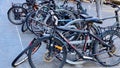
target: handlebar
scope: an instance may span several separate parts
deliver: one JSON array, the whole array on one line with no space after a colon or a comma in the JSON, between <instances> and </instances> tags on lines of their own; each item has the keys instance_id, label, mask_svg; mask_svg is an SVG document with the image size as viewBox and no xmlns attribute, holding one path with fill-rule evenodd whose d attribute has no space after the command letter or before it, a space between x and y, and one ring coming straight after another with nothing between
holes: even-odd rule
<instances>
[{"instance_id":1,"label":"handlebar","mask_svg":"<svg viewBox=\"0 0 120 68\"><path fill-rule=\"evenodd\" d=\"M112 6L110 7L117 8L119 9L115 10L115 14L116 22L120 22L119 20L119 16L118 12L120 11L120 7L117 5L113 3L107 2L103 4L110 5Z\"/></svg>"},{"instance_id":2,"label":"handlebar","mask_svg":"<svg viewBox=\"0 0 120 68\"><path fill-rule=\"evenodd\" d=\"M103 4L107 5L111 5L112 8L118 8L117 11L120 11L120 7L117 5L113 3L107 2Z\"/></svg>"}]
</instances>

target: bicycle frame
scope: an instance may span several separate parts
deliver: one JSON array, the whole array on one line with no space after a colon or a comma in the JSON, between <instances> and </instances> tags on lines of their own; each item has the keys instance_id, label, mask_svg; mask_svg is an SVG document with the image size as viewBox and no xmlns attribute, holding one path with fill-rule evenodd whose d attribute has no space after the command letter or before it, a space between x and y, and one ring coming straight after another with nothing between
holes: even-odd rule
<instances>
[{"instance_id":1,"label":"bicycle frame","mask_svg":"<svg viewBox=\"0 0 120 68\"><path fill-rule=\"evenodd\" d=\"M89 60L93 60L93 58L84 56L83 54L80 53L75 46L72 44L72 42L70 41L60 32L59 31L70 31L70 32L75 32L86 35L86 38L83 40L82 41L75 41L80 43L81 42L81 43L84 42L84 47L83 50L85 51L86 50L86 44L91 42L91 40L88 40L88 38L87 37L91 37L100 42L100 43L103 44L105 47L111 47L107 44L100 37L97 37L98 35L91 34L89 31L84 31L84 30L76 30L76 29L66 29L66 28L64 28L63 27L61 28L61 27L56 27L55 25L53 29L53 32L51 32L51 34L50 34L51 36L55 36L57 34L57 37L60 37L60 39L61 39L65 41L66 45L68 45L68 47L72 48L79 55L79 57L81 57L82 59L87 60L88 58ZM93 55L97 55L97 54L93 54ZM78 44L78 43L75 43ZM55 34L55 35L54 34ZM99 53L98 53L99 54Z\"/></svg>"}]
</instances>

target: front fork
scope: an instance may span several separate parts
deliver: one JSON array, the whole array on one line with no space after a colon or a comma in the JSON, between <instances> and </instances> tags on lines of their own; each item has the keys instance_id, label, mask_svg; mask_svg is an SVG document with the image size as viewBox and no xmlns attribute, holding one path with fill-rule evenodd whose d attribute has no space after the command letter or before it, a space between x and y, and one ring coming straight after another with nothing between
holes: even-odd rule
<instances>
[{"instance_id":1,"label":"front fork","mask_svg":"<svg viewBox=\"0 0 120 68\"><path fill-rule=\"evenodd\" d=\"M45 62L51 62L53 59L54 55L53 51L54 45L54 43L52 43L52 39L49 40L51 41L45 41L48 43L46 47L47 51L44 55L44 57L43 57Z\"/></svg>"},{"instance_id":2,"label":"front fork","mask_svg":"<svg viewBox=\"0 0 120 68\"><path fill-rule=\"evenodd\" d=\"M48 57L53 57L53 51L54 45L52 44L55 44L51 41L54 39L51 38L49 42L48 40L49 45L48 43L46 48L48 51Z\"/></svg>"}]
</instances>

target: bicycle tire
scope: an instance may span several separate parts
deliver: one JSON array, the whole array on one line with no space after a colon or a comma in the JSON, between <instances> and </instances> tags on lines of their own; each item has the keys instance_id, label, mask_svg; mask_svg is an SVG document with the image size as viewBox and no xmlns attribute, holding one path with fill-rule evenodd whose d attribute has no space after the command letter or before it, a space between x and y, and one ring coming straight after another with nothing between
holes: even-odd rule
<instances>
[{"instance_id":1,"label":"bicycle tire","mask_svg":"<svg viewBox=\"0 0 120 68\"><path fill-rule=\"evenodd\" d=\"M35 38L30 42L29 46L28 46L16 57L13 61L11 65L14 67L15 67L21 64L27 60L28 59L27 52L33 43L36 39ZM20 58L22 59L20 60L19 61ZM20 57L24 57L23 58L22 58ZM26 56L24 56L24 55L25 55Z\"/></svg>"},{"instance_id":2,"label":"bicycle tire","mask_svg":"<svg viewBox=\"0 0 120 68\"><path fill-rule=\"evenodd\" d=\"M66 50L66 47L64 46L64 43L60 40L58 38L52 37L49 36L49 37L43 37L37 40L33 44L30 50L29 50L29 53L28 53L28 60L31 67L31 68L47 68L47 67L50 68L51 67L51 65L50 66L48 65L46 66L45 63L41 61L41 63L39 62L39 64L38 65L36 65L37 63L34 63L39 60L36 60L34 61L33 56L35 58L34 55L32 55L32 49L38 45L41 44L42 40L43 42L47 40L49 40L52 39L52 42L54 42L58 44L59 47L59 44L62 44L60 45L62 47L62 54L64 54L62 55L62 61L60 61L60 66L55 66L55 65L52 65L52 68L56 67L55 68L63 68L63 66L65 64L66 56L67 56L67 50ZM42 50L43 48L38 50L42 50L42 51L40 51L40 53L37 53L37 54L41 54L39 55L39 58L41 58L41 56L40 55L42 55L42 51L44 52L45 50ZM40 64L42 64L42 66L39 66ZM49 47L49 46L46 46ZM59 64L59 63L56 63ZM57 53L57 51L56 52ZM59 44L58 43L59 43ZM35 53L34 53L35 54ZM38 57L37 58L38 58ZM40 60L40 59L39 59ZM54 63L54 62L53 62ZM44 67L45 66L45 67ZM54 67L53 66L54 66Z\"/></svg>"},{"instance_id":3,"label":"bicycle tire","mask_svg":"<svg viewBox=\"0 0 120 68\"><path fill-rule=\"evenodd\" d=\"M29 31L36 35L37 37L40 31L41 32L41 30L39 30L39 29L36 24L37 24L35 20L31 20L34 19L36 12L36 11L32 12L26 17L26 25ZM38 33L38 34L37 35L37 33Z\"/></svg>"},{"instance_id":4,"label":"bicycle tire","mask_svg":"<svg viewBox=\"0 0 120 68\"><path fill-rule=\"evenodd\" d=\"M107 30L109 31L105 31L102 35L103 40L108 44L113 47L109 48L108 48L103 45L98 42L100 41L96 41L96 43L94 47L94 54L96 54L95 57L101 65L108 67L114 66L119 64L120 62L120 54L116 54L116 53L120 53L116 51L118 50L119 51L119 47L116 47L120 44L116 45L120 40L120 33L118 31L112 30Z\"/></svg>"},{"instance_id":5,"label":"bicycle tire","mask_svg":"<svg viewBox=\"0 0 120 68\"><path fill-rule=\"evenodd\" d=\"M22 25L21 30L22 32L26 32L28 29L25 21Z\"/></svg>"},{"instance_id":6,"label":"bicycle tire","mask_svg":"<svg viewBox=\"0 0 120 68\"><path fill-rule=\"evenodd\" d=\"M8 19L12 24L15 24L15 25L21 25L22 24L22 19L25 19L24 17L27 14L27 10L21 7L12 7L8 10L7 15L8 16ZM14 14L13 11L14 9L21 9L23 14L25 14L23 15L23 18L20 19L20 20L16 20L13 17L14 17ZM13 18L13 19L12 18Z\"/></svg>"}]
</instances>

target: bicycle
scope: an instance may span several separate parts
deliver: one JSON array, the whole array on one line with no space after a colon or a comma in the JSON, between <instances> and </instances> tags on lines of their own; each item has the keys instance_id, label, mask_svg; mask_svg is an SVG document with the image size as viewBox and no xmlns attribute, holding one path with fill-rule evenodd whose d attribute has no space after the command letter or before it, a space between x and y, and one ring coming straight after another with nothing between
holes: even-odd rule
<instances>
[{"instance_id":1,"label":"bicycle","mask_svg":"<svg viewBox=\"0 0 120 68\"><path fill-rule=\"evenodd\" d=\"M55 23L53 23L53 28L51 28L49 36L44 36L46 37L45 38L47 37L48 41L51 37L51 39L55 37L56 37L62 40L63 41L65 41L62 43L65 43L67 48L67 55L71 53L75 55L76 55L75 60L71 60L67 58L66 59L66 63L68 60L74 62L84 60L82 61L86 60L90 60L97 61L104 66L114 66L120 63L120 56L115 54L114 55L116 48L114 44L113 46L113 42L110 42L115 40L116 39L112 40L113 36L114 35L118 36L120 39L120 35L119 32L118 32L114 30L105 31L104 33L96 35L89 32L89 28L88 30L83 30L73 29L65 27L60 27L58 26L57 28L58 21L57 17L53 14L54 12L50 12L53 13L51 14L54 19ZM37 61L37 60L35 61L33 60L38 58L32 58L36 54L32 54L32 50L39 44L41 44L41 41L45 41L42 36L42 39L40 38L36 41L29 50L28 55L29 60L28 58L28 60L30 64L31 67L34 68L39 68L39 64L38 66L37 63L33 63ZM73 35L76 35L81 34L82 38L80 39L78 39L77 43L73 43L72 40L70 42L59 30L67 32L68 31L75 33L78 33ZM92 18L90 19L79 19L71 21L71 24L74 23L81 21L86 22L87 25L90 29L90 27L94 22L96 23L100 23L102 22L98 19ZM111 57L115 56L119 58L117 60L113 60L117 63L110 63L110 65L108 61L106 61L106 62L102 60L104 58L99 58L99 56L104 54L106 53ZM52 57L53 56L55 54L49 51L48 50L47 55L43 56L46 57L49 55L51 55L48 57ZM60 57L60 60L65 61L64 59L65 58L59 55L61 54L57 53L58 55L56 56L56 53L55 56L58 58ZM81 49L79 48L80 44L83 44L83 48ZM109 35L110 33L110 39L106 39L106 36ZM58 47L58 49L62 49L62 47ZM108 58L107 56L105 59ZM55 44L51 45L54 46L54 45ZM74 39L73 41L75 42ZM98 48L100 49L99 51ZM40 56L35 56L38 57ZM78 48L77 46L78 44ZM100 48L98 47L102 47ZM52 51L54 51L53 49ZM60 68L62 68L61 66ZM102 35L103 34L105 35ZM106 52L103 52L104 51Z\"/></svg>"},{"instance_id":2,"label":"bicycle","mask_svg":"<svg viewBox=\"0 0 120 68\"><path fill-rule=\"evenodd\" d=\"M34 10L34 11L38 9L38 5L35 3L36 1L33 2L27 1L26 2L21 4L22 3L12 3L12 7L9 9L7 13L9 21L13 24L17 25L21 25L23 22L21 21L25 20L25 18L27 14L28 13Z\"/></svg>"}]
</instances>

